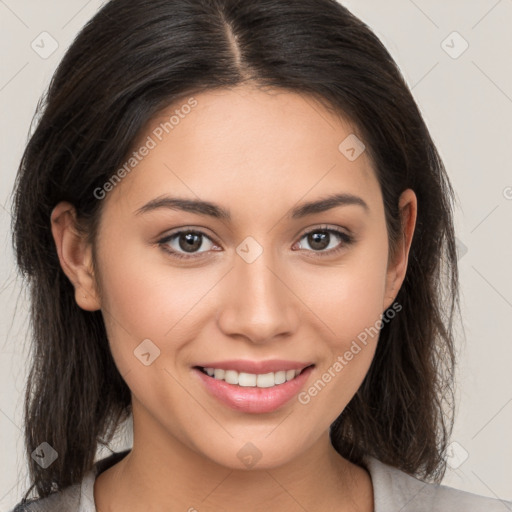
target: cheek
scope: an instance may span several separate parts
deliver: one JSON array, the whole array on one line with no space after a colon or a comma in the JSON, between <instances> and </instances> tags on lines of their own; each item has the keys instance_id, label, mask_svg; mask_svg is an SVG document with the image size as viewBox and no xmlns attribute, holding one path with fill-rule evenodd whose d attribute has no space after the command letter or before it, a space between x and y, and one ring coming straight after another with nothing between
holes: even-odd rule
<instances>
[{"instance_id":1,"label":"cheek","mask_svg":"<svg viewBox=\"0 0 512 512\"><path fill-rule=\"evenodd\" d=\"M102 305L115 317L123 320L125 328L129 331L146 337L150 335L161 337L202 298L215 281L215 276L207 269L181 267L167 259L165 252L155 245L150 245L142 240L142 235L136 233L126 236L118 236L115 229L111 229L103 237L98 256L101 261L102 281L105 296ZM124 231L130 227L125 225Z\"/></svg>"},{"instance_id":2,"label":"cheek","mask_svg":"<svg viewBox=\"0 0 512 512\"><path fill-rule=\"evenodd\" d=\"M219 277L197 269L184 269L167 265L157 249L141 248L135 243L132 247L125 239L122 252L113 250L120 241L112 237L102 245L100 254L103 296L102 301L102 309L113 356L124 373L140 364L134 357L134 350L145 340L151 340L165 357L171 343L173 353L193 337L194 329L193 325L194 314L202 308L198 305L204 302L209 290L219 281ZM163 356L158 362L163 362Z\"/></svg>"},{"instance_id":3,"label":"cheek","mask_svg":"<svg viewBox=\"0 0 512 512\"><path fill-rule=\"evenodd\" d=\"M383 311L383 306L386 289L387 263L387 241L385 237L375 236L362 243L336 266L315 267L311 266L305 271L298 273L298 280L301 284L302 289L300 293L307 298L307 303L325 325L332 336L331 347L338 349L344 349L344 345L366 328L374 325Z\"/></svg>"},{"instance_id":4,"label":"cheek","mask_svg":"<svg viewBox=\"0 0 512 512\"><path fill-rule=\"evenodd\" d=\"M315 377L298 396L298 401L313 422L318 423L318 428L326 427L335 420L351 400L365 378L374 357L378 341L381 324L383 284L370 279L371 273L366 273L367 280L352 276L344 281L345 287L342 293L332 291L332 298L337 297L331 302L322 297L322 319L330 328L329 332L324 329L325 335L321 361L317 366Z\"/></svg>"}]
</instances>

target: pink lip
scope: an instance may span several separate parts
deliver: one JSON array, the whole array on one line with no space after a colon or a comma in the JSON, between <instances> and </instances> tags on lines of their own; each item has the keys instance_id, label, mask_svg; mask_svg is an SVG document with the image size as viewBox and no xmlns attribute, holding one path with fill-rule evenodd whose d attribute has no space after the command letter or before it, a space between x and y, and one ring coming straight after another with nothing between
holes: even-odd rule
<instances>
[{"instance_id":1,"label":"pink lip","mask_svg":"<svg viewBox=\"0 0 512 512\"><path fill-rule=\"evenodd\" d=\"M235 410L248 413L266 413L274 411L281 407L295 396L301 390L314 367L310 366L295 378L282 384L270 388L244 387L227 383L209 376L197 368L193 369L194 374L197 375L210 393L224 404ZM261 372L248 372L251 373L266 373ZM279 369L284 370L283 365ZM225 367L221 365L216 368ZM297 369L302 366L298 365Z\"/></svg>"},{"instance_id":2,"label":"pink lip","mask_svg":"<svg viewBox=\"0 0 512 512\"><path fill-rule=\"evenodd\" d=\"M223 361L212 362L202 363L194 366L199 366L205 368L209 367L213 368L229 370L234 370L240 373L241 372L256 374L262 374L284 370L296 369L301 370L313 364L312 362L304 362L280 360L254 361L246 360L227 360Z\"/></svg>"}]
</instances>

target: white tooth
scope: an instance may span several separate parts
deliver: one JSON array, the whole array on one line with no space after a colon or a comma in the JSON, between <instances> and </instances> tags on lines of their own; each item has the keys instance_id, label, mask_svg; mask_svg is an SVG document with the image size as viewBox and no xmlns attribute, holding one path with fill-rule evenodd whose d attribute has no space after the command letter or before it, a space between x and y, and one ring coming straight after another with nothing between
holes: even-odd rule
<instances>
[{"instance_id":1,"label":"white tooth","mask_svg":"<svg viewBox=\"0 0 512 512\"><path fill-rule=\"evenodd\" d=\"M287 370L286 373L286 380L288 381L294 378L295 376L295 370Z\"/></svg>"},{"instance_id":2,"label":"white tooth","mask_svg":"<svg viewBox=\"0 0 512 512\"><path fill-rule=\"evenodd\" d=\"M225 373L224 379L227 383L231 384L235 384L235 385L239 383L239 375L237 371L231 370L226 370Z\"/></svg>"},{"instance_id":3,"label":"white tooth","mask_svg":"<svg viewBox=\"0 0 512 512\"><path fill-rule=\"evenodd\" d=\"M257 379L256 383L257 387L264 388L271 387L275 385L274 374L273 372L270 373L257 375Z\"/></svg>"},{"instance_id":4,"label":"white tooth","mask_svg":"<svg viewBox=\"0 0 512 512\"><path fill-rule=\"evenodd\" d=\"M225 374L225 370L223 369L214 369L214 376L216 379L220 379L220 380L224 379Z\"/></svg>"},{"instance_id":5,"label":"white tooth","mask_svg":"<svg viewBox=\"0 0 512 512\"><path fill-rule=\"evenodd\" d=\"M274 372L270 372L266 374L252 374L243 372L239 373L234 370L226 370L209 367L205 367L204 370L208 375L220 380L225 380L227 383L244 387L255 387L266 388L281 384L294 378L300 374L301 370L291 370Z\"/></svg>"},{"instance_id":6,"label":"white tooth","mask_svg":"<svg viewBox=\"0 0 512 512\"><path fill-rule=\"evenodd\" d=\"M256 382L257 378L256 374L251 374L243 372L239 374L239 380L238 385L241 386L245 387L256 386Z\"/></svg>"},{"instance_id":7,"label":"white tooth","mask_svg":"<svg viewBox=\"0 0 512 512\"><path fill-rule=\"evenodd\" d=\"M275 372L275 377L274 377L276 386L277 385L286 382L286 371L277 371L279 372Z\"/></svg>"}]
</instances>

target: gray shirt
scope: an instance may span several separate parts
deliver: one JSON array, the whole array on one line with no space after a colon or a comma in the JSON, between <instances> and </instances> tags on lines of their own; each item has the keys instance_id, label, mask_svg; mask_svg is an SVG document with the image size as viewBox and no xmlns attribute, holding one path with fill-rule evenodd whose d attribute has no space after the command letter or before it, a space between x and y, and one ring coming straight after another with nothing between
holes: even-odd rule
<instances>
[{"instance_id":1,"label":"gray shirt","mask_svg":"<svg viewBox=\"0 0 512 512\"><path fill-rule=\"evenodd\" d=\"M374 512L512 512L512 502L498 499L484 497L441 485L423 482L393 467L387 465L372 457L366 457L364 463L370 474L372 480L374 496ZM19 503L11 512L97 512L95 505L93 492L96 476L117 462L127 454L130 450L125 450L98 461L93 468L84 478L80 484L76 484L48 497L23 504Z\"/></svg>"}]
</instances>

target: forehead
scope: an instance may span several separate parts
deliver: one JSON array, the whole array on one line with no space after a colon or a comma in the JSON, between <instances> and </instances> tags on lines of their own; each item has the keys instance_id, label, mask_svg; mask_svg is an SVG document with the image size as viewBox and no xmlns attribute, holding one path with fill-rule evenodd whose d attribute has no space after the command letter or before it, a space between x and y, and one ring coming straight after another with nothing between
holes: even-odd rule
<instances>
[{"instance_id":1,"label":"forehead","mask_svg":"<svg viewBox=\"0 0 512 512\"><path fill-rule=\"evenodd\" d=\"M246 212L259 213L263 205L267 207L277 202L291 206L302 198L308 199L328 193L338 192L364 195L369 203L381 194L366 150L357 156L364 144L353 125L339 114L327 109L311 96L280 89L259 89L253 86L243 85L235 88L211 90L183 98L160 112L146 125L135 142L133 150L138 156L128 155L125 168L129 169L122 181L109 195L108 199L118 198L117 205L124 205L132 211L153 198L164 193L197 199L213 200L217 202L238 201ZM351 147L355 148L357 158L347 158L354 153L346 153Z\"/></svg>"}]
</instances>

